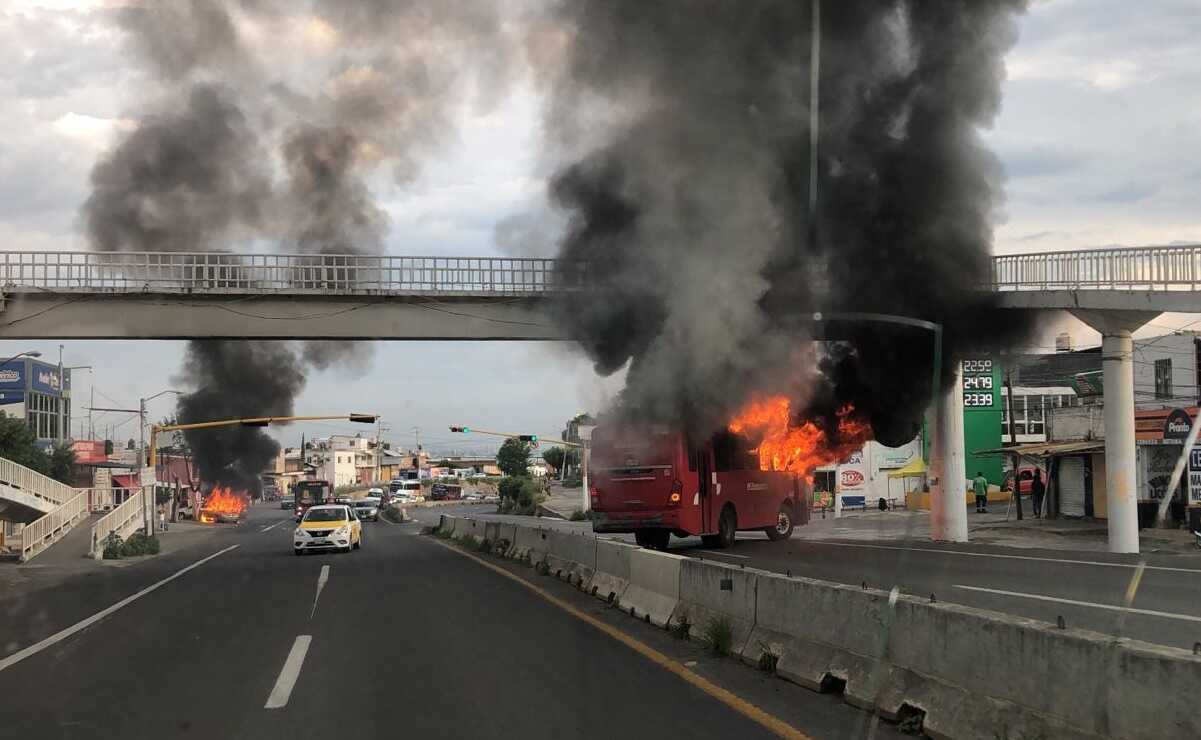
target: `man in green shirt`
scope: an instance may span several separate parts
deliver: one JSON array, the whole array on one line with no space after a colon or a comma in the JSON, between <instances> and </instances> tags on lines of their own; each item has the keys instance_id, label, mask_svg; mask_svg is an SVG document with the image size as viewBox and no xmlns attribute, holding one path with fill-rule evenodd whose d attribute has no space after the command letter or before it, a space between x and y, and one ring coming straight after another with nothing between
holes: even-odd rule
<instances>
[{"instance_id":1,"label":"man in green shirt","mask_svg":"<svg viewBox=\"0 0 1201 740\"><path fill-rule=\"evenodd\" d=\"M973 481L973 486L976 502L976 513L986 513L987 495L988 483L982 472L978 471L977 475Z\"/></svg>"}]
</instances>

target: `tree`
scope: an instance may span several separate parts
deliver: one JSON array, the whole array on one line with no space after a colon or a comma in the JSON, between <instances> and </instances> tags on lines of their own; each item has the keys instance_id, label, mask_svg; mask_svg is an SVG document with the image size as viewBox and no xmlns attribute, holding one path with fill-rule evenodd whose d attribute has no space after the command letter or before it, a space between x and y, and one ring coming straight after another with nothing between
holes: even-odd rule
<instances>
[{"instance_id":1,"label":"tree","mask_svg":"<svg viewBox=\"0 0 1201 740\"><path fill-rule=\"evenodd\" d=\"M545 450L542 454L542 459L549 465L557 470L561 470L567 456L566 451L562 446L555 446Z\"/></svg>"},{"instance_id":2,"label":"tree","mask_svg":"<svg viewBox=\"0 0 1201 740\"><path fill-rule=\"evenodd\" d=\"M505 475L516 477L524 477L528 475L528 459L531 449L531 444L515 438L509 438L502 445L497 454L497 465Z\"/></svg>"},{"instance_id":3,"label":"tree","mask_svg":"<svg viewBox=\"0 0 1201 740\"><path fill-rule=\"evenodd\" d=\"M76 461L76 453L69 443L63 442L54 444L49 455L48 466L49 470L48 475L58 481L68 485L73 485L74 469Z\"/></svg>"},{"instance_id":4,"label":"tree","mask_svg":"<svg viewBox=\"0 0 1201 740\"><path fill-rule=\"evenodd\" d=\"M46 454L37 446L34 434L24 419L16 418L0 413L0 456L11 461L45 474L49 471L49 460Z\"/></svg>"}]
</instances>

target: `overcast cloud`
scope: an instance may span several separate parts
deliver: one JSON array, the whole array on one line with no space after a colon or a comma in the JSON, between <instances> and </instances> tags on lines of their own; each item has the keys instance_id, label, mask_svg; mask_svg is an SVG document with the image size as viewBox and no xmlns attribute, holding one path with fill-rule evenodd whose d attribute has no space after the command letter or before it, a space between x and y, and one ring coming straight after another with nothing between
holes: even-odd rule
<instances>
[{"instance_id":1,"label":"overcast cloud","mask_svg":"<svg viewBox=\"0 0 1201 740\"><path fill-rule=\"evenodd\" d=\"M996 225L996 252L1038 251L1122 244L1201 242L1201 97L1201 35L1201 4L1193 0L1059 0L1036 3L1021 23L1021 38L1007 59L1009 73L1001 116L986 135L1008 172L1007 201ZM113 3L96 0L7 0L0 11L0 219L0 248L15 250L84 250L78 212L88 193L88 172L119 132L136 125L130 105L150 82L129 62L111 17ZM427 430L424 440L443 448L458 442L442 429L454 422L556 434L570 414L595 409L620 387L620 379L598 379L585 359L565 347L509 343L379 343L371 372L354 380L333 372L312 374L296 406L306 412L363 410L383 413L399 441L411 439L412 425ZM441 157L424 163L418 180L402 184L382 174L371 183L391 221L385 244L391 254L550 254L559 224L545 208L538 97L528 84L519 84L500 105L481 116L468 111ZM168 342L69 342L65 354L67 364L93 364L96 387L126 405L171 385L182 345ZM0 343L0 355L35 348L56 359L57 343ZM1096 338L1073 321L1051 323L1037 341L1047 345L1060 326L1069 326L1083 343ZM1194 322L1195 318L1167 315L1141 333L1152 334ZM76 408L82 408L89 383L86 372L76 374ZM309 433L336 431L314 426Z\"/></svg>"}]
</instances>

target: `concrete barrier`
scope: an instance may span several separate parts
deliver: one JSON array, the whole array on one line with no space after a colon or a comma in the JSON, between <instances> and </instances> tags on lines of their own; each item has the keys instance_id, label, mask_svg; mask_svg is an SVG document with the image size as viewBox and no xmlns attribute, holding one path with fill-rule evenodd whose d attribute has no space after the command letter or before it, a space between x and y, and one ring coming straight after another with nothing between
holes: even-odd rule
<instances>
[{"instance_id":1,"label":"concrete barrier","mask_svg":"<svg viewBox=\"0 0 1201 740\"><path fill-rule=\"evenodd\" d=\"M757 571L743 569L723 564L686 559L680 564L679 587L679 601L672 615L671 624L686 622L691 625L690 636L696 639L702 639L706 626L712 621L723 620L729 623L732 629L731 654L742 656L756 622ZM758 654L746 659L756 663Z\"/></svg>"},{"instance_id":2,"label":"concrete barrier","mask_svg":"<svg viewBox=\"0 0 1201 740\"><path fill-rule=\"evenodd\" d=\"M550 573L561 579L586 588L596 569L596 548L597 538L590 534L564 532L553 530L546 530L548 547L546 561Z\"/></svg>"},{"instance_id":3,"label":"concrete barrier","mask_svg":"<svg viewBox=\"0 0 1201 740\"><path fill-rule=\"evenodd\" d=\"M621 608L660 627L667 627L679 602L681 564L686 558L652 550L636 549L630 552L630 581L620 601Z\"/></svg>"},{"instance_id":4,"label":"concrete barrier","mask_svg":"<svg viewBox=\"0 0 1201 740\"><path fill-rule=\"evenodd\" d=\"M507 555L514 543L516 531L516 525L500 522L487 522L485 530L485 536L492 544L492 548L494 553L502 555Z\"/></svg>"},{"instance_id":5,"label":"concrete barrier","mask_svg":"<svg viewBox=\"0 0 1201 740\"><path fill-rule=\"evenodd\" d=\"M515 525L514 544L507 557L526 561L531 565L536 566L545 561L547 554L547 547L546 534L543 530L522 525Z\"/></svg>"},{"instance_id":6,"label":"concrete barrier","mask_svg":"<svg viewBox=\"0 0 1201 740\"><path fill-rule=\"evenodd\" d=\"M482 542L485 538L486 534L486 526L485 522L468 518L459 518L456 524L455 535L456 538L468 536L474 537L478 542Z\"/></svg>"},{"instance_id":7,"label":"concrete barrier","mask_svg":"<svg viewBox=\"0 0 1201 740\"><path fill-rule=\"evenodd\" d=\"M620 602L629 584L631 553L642 548L616 541L598 538L596 542L596 567L592 578L587 587L592 594L603 600L612 600Z\"/></svg>"},{"instance_id":8,"label":"concrete barrier","mask_svg":"<svg viewBox=\"0 0 1201 740\"><path fill-rule=\"evenodd\" d=\"M456 526L457 518L449 515L440 515L440 519L438 529L440 533L448 535L454 535Z\"/></svg>"},{"instance_id":9,"label":"concrete barrier","mask_svg":"<svg viewBox=\"0 0 1201 740\"><path fill-rule=\"evenodd\" d=\"M755 661L766 651L776 655L778 675L817 690L827 675L844 680L846 701L896 720L907 706L925 712L924 733L935 738L1053 737L1058 738L1104 737L1138 740L1173 737L1201 737L1201 714L1196 711L1196 697L1201 694L1201 657L1182 650L1072 629L1061 630L1047 623L964 606L899 595L890 607L888 593L806 579L758 574L755 625L742 656Z\"/></svg>"}]
</instances>

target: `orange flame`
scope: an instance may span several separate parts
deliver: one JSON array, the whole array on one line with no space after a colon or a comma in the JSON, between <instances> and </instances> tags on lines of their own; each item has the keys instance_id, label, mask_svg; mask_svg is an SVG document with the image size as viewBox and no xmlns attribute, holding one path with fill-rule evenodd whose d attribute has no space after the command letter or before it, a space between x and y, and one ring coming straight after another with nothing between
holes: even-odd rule
<instances>
[{"instance_id":1,"label":"orange flame","mask_svg":"<svg viewBox=\"0 0 1201 740\"><path fill-rule=\"evenodd\" d=\"M199 521L209 523L216 521L218 515L240 516L248 505L248 498L244 492L227 487L218 486L213 488L204 501Z\"/></svg>"},{"instance_id":2,"label":"orange flame","mask_svg":"<svg viewBox=\"0 0 1201 740\"><path fill-rule=\"evenodd\" d=\"M798 426L792 426L791 402L785 396L774 396L769 398L751 401L727 425L730 431L759 441L757 450L762 470L785 471L802 475L811 482L813 471L820 466L844 461L871 438L871 425L854 415L854 407L848 404L837 412L838 435L836 441L831 441L825 429L809 419Z\"/></svg>"}]
</instances>

